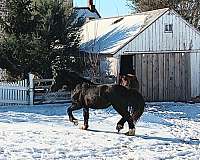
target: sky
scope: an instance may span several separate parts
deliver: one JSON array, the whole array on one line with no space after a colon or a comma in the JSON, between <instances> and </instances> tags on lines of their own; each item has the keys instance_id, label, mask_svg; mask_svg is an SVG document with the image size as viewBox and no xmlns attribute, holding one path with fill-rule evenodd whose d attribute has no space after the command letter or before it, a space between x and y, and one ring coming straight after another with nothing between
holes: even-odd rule
<instances>
[{"instance_id":1,"label":"sky","mask_svg":"<svg viewBox=\"0 0 200 160\"><path fill-rule=\"evenodd\" d=\"M94 5L95 3L96 8L102 17L109 17L125 15L130 14L131 10L130 9L127 5L127 0L94 0ZM77 7L87 7L87 4L88 0L74 0L74 6Z\"/></svg>"}]
</instances>

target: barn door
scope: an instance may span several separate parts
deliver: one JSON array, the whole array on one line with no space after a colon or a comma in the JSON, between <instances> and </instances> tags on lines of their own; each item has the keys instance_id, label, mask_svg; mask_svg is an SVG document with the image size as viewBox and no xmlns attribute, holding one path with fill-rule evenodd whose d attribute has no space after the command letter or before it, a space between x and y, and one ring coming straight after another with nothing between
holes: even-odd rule
<instances>
[{"instance_id":1,"label":"barn door","mask_svg":"<svg viewBox=\"0 0 200 160\"><path fill-rule=\"evenodd\" d=\"M156 53L158 54L137 54L133 55L133 66L135 66L136 74L138 78L140 85L140 92L142 93L146 100L151 101L184 101L189 99L191 94L191 85L190 61L190 57L188 53L172 53L162 54Z\"/></svg>"},{"instance_id":2,"label":"barn door","mask_svg":"<svg viewBox=\"0 0 200 160\"><path fill-rule=\"evenodd\" d=\"M132 74L135 75L135 70L133 68L133 56L131 55L122 55L120 61L120 75Z\"/></svg>"}]
</instances>

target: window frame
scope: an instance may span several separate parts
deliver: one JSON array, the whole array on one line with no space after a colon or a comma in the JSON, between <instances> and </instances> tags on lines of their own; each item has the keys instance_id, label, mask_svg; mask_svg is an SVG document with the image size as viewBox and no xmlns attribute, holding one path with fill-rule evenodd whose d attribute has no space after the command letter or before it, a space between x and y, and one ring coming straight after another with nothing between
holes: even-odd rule
<instances>
[{"instance_id":1,"label":"window frame","mask_svg":"<svg viewBox=\"0 0 200 160\"><path fill-rule=\"evenodd\" d=\"M165 23L164 29L164 33L173 33L173 24L171 23Z\"/></svg>"}]
</instances>

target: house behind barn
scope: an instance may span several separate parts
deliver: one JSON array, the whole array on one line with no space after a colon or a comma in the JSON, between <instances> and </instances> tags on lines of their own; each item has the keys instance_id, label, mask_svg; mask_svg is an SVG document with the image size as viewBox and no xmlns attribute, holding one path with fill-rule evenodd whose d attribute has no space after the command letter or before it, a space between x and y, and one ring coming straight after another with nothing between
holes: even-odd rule
<instances>
[{"instance_id":1,"label":"house behind barn","mask_svg":"<svg viewBox=\"0 0 200 160\"><path fill-rule=\"evenodd\" d=\"M121 74L127 74L129 70L135 70L137 76L140 83L140 91L148 101L186 101L192 98L200 95L200 32L183 19L182 17L173 10L166 8L157 10L140 13L132 15L108 18L88 21L82 28L82 34L81 51L87 55L98 55L99 59L99 69L100 75L110 76L111 75L117 77Z\"/></svg>"}]
</instances>

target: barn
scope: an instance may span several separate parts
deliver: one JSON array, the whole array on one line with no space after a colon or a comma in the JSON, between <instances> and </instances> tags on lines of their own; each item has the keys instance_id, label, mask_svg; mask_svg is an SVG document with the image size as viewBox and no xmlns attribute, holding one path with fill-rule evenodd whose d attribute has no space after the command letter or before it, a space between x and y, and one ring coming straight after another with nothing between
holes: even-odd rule
<instances>
[{"instance_id":1,"label":"barn","mask_svg":"<svg viewBox=\"0 0 200 160\"><path fill-rule=\"evenodd\" d=\"M100 75L118 77L119 74L128 73L132 68L135 72L140 84L140 91L147 101L187 101L195 97L200 96L200 32L192 26L177 13L175 11L167 8L157 10L139 13L132 15L91 20L84 24L82 28L81 43L81 50L84 55L94 55L94 57L98 57L98 64Z\"/></svg>"}]
</instances>

